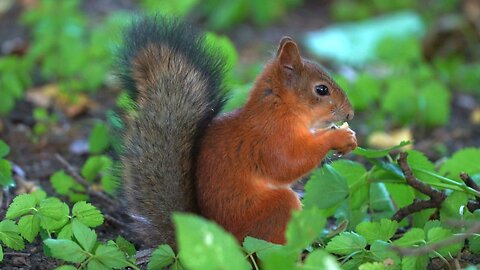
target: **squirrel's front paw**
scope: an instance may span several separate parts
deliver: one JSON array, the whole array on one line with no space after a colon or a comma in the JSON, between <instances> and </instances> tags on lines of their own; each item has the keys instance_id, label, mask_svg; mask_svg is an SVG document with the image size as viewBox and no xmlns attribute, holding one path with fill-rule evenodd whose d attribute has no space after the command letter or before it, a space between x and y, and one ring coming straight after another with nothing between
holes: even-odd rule
<instances>
[{"instance_id":1,"label":"squirrel's front paw","mask_svg":"<svg viewBox=\"0 0 480 270\"><path fill-rule=\"evenodd\" d=\"M357 140L355 134L355 132L346 126L347 127L343 127L333 130L332 131L332 144L331 149L335 150L338 155L343 155L348 153L355 149L357 146Z\"/></svg>"}]
</instances>

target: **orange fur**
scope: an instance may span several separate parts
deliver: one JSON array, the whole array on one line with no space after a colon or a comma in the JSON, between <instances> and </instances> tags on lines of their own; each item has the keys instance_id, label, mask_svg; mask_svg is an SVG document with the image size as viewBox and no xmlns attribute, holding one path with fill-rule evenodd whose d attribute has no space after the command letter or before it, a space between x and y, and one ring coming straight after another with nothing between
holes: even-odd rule
<instances>
[{"instance_id":1,"label":"orange fur","mask_svg":"<svg viewBox=\"0 0 480 270\"><path fill-rule=\"evenodd\" d=\"M216 117L206 131L201 143L196 166L196 187L199 212L206 217L214 220L236 236L240 242L246 236L252 236L283 245L285 241L284 232L292 211L301 209L301 203L294 191L288 186L318 166L329 150L336 150L343 153L347 153L356 147L356 139L353 131L349 129L319 129L314 132L318 123L324 123L350 120L353 116L352 108L345 94L317 64L301 58L296 44L289 38L283 38L276 56L257 79L248 101L244 107L233 112ZM329 96L318 96L313 89L320 84L327 85L330 90Z\"/></svg>"}]
</instances>

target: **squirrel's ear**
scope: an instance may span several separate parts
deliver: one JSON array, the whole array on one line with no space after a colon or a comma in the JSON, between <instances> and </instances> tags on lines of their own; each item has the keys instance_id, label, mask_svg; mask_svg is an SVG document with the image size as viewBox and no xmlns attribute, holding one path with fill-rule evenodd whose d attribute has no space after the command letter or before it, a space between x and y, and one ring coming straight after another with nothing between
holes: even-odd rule
<instances>
[{"instance_id":1,"label":"squirrel's ear","mask_svg":"<svg viewBox=\"0 0 480 270\"><path fill-rule=\"evenodd\" d=\"M293 39L287 36L282 38L279 43L279 46L276 57L279 61L282 66L290 70L294 70L294 69L302 64L302 62L301 58L297 44L293 41Z\"/></svg>"}]
</instances>

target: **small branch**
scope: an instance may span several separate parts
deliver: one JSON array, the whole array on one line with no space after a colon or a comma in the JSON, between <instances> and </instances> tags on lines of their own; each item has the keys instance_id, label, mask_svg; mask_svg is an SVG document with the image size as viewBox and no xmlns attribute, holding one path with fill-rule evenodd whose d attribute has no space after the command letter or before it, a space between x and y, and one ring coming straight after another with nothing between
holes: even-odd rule
<instances>
[{"instance_id":1,"label":"small branch","mask_svg":"<svg viewBox=\"0 0 480 270\"><path fill-rule=\"evenodd\" d=\"M405 176L407 183L415 189L426 195L431 198L428 200L416 200L411 204L398 210L391 219L393 220L400 221L406 217L412 214L420 211L425 209L434 208L438 209L446 198L446 195L442 192L441 192L422 182L415 178L412 171L407 162L407 158L408 154L404 152L401 153L399 158L398 163Z\"/></svg>"},{"instance_id":2,"label":"small branch","mask_svg":"<svg viewBox=\"0 0 480 270\"><path fill-rule=\"evenodd\" d=\"M83 177L78 174L75 168L59 154L57 154L59 153L55 154L55 158L64 166L67 171L74 179L76 181L84 187L89 195L99 198L111 205L116 203L115 202L102 192L96 191L91 188L91 186Z\"/></svg>"},{"instance_id":3,"label":"small branch","mask_svg":"<svg viewBox=\"0 0 480 270\"><path fill-rule=\"evenodd\" d=\"M460 172L460 177L467 186L477 191L480 191L480 188L468 174L464 172L462 172L461 174ZM467 207L470 212L474 212L475 210L480 209L480 197L476 196L475 195L475 200L469 200L467 204Z\"/></svg>"},{"instance_id":4,"label":"small branch","mask_svg":"<svg viewBox=\"0 0 480 270\"><path fill-rule=\"evenodd\" d=\"M139 265L146 264L149 260L153 253L155 249L153 248L149 248L151 249L142 250L138 251L136 255L136 261L137 265Z\"/></svg>"},{"instance_id":5,"label":"small branch","mask_svg":"<svg viewBox=\"0 0 480 270\"><path fill-rule=\"evenodd\" d=\"M4 256L13 256L24 257L28 257L32 254L29 253L25 253L13 252L6 252L5 251Z\"/></svg>"},{"instance_id":6,"label":"small branch","mask_svg":"<svg viewBox=\"0 0 480 270\"><path fill-rule=\"evenodd\" d=\"M450 245L463 241L469 237L474 235L480 232L480 222L477 222L466 232L462 234L452 236L452 237L441 241L430 244L417 248L404 248L393 246L392 249L400 255L403 256L408 256L413 255L417 256L424 255Z\"/></svg>"}]
</instances>

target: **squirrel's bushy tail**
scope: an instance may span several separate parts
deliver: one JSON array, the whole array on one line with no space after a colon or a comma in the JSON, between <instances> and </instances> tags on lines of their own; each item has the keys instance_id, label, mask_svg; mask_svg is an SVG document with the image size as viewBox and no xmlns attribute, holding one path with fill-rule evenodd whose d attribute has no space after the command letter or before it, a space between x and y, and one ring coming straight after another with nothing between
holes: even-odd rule
<instances>
[{"instance_id":1,"label":"squirrel's bushy tail","mask_svg":"<svg viewBox=\"0 0 480 270\"><path fill-rule=\"evenodd\" d=\"M177 211L197 212L194 181L195 150L198 141L210 121L222 109L223 97L221 88L224 66L224 59L206 47L204 37L188 26L179 21L162 17L153 17L135 21L126 32L124 40L125 44L120 56L120 79L135 101L135 111L126 117L125 139L122 159L124 166L124 187L128 205L132 213L139 216L145 222L136 226L150 244L174 243L174 233L171 217L172 212Z\"/></svg>"}]
</instances>

